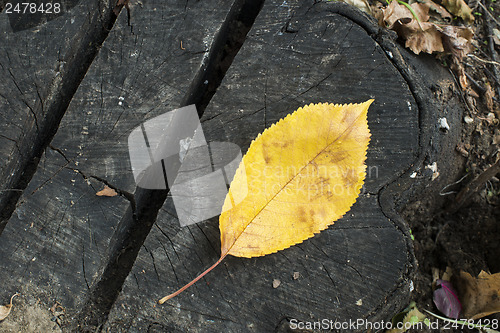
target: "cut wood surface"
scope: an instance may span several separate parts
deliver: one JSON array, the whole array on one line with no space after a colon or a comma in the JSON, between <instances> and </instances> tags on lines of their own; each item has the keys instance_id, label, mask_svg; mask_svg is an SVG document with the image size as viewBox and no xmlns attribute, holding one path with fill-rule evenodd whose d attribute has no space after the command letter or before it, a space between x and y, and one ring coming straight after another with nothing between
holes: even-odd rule
<instances>
[{"instance_id":1,"label":"cut wood surface","mask_svg":"<svg viewBox=\"0 0 500 333\"><path fill-rule=\"evenodd\" d=\"M266 0L261 8L258 2L210 0L201 2L155 1L132 2L130 27L125 10L116 18L113 13L115 1L94 0L88 3L68 2L65 13L33 27L12 26L9 14L0 13L0 87L0 177L1 181L0 272L3 300L20 291L19 310L40 303L49 308L58 302L66 313L53 323L68 331L155 332L269 332L286 330L290 320L311 321L388 320L409 301L414 260L409 230L398 212L412 196L428 188L439 191L440 185L456 173L452 158L440 151L451 146L459 131L461 109L448 91L452 81L431 59L413 57L396 45L392 35L380 31L375 22L346 4ZM263 130L304 104L322 102L347 103L375 99L367 115L372 135L367 157L366 185L352 210L328 229L301 244L264 257L250 259L229 257L194 286L161 306L155 302L188 282L220 258L220 243L217 218L180 228L172 198L164 191L150 191L136 188L130 165L127 141L130 132L145 121L186 104L196 103L207 141L233 142L246 151L254 138ZM447 173L434 183L424 166L435 161ZM449 109L448 122L453 125L446 137L436 127L438 116ZM109 27L93 37L84 34L89 24ZM80 79L72 79L65 65L76 66L81 57ZM95 194L106 186L116 189L118 196L104 198ZM0 325L16 325L15 307L7 320ZM81 51L93 39L96 54ZM275 279L282 283L276 288L272 286Z\"/></svg>"},{"instance_id":2,"label":"cut wood surface","mask_svg":"<svg viewBox=\"0 0 500 333\"><path fill-rule=\"evenodd\" d=\"M367 178L367 190L346 217L327 230L301 244L267 257L254 259L230 258L193 287L164 305L152 308L157 298L174 291L218 259L220 244L216 220L181 229L174 217L175 210L166 208L149 236L111 316L111 330L123 325L127 318L143 329L162 318L175 318L164 329L211 331L272 331L284 317L295 318L305 321L332 318L342 321L379 315L375 312L397 288L410 288L406 274L410 256L406 236L384 216L377 204L377 191L410 165L418 146L418 117L416 104L404 80L388 60L383 50L354 22L328 10L328 6L301 6L299 2L278 3L270 1L265 4L252 29L201 120L208 141L227 141L236 143L245 150L260 132L299 107L312 102L355 102L375 98L368 117L372 136L366 164L371 172ZM283 282L277 289L271 286L275 278ZM294 281L292 276L297 270L301 277ZM145 287L150 298L144 297Z\"/></svg>"},{"instance_id":3,"label":"cut wood surface","mask_svg":"<svg viewBox=\"0 0 500 333\"><path fill-rule=\"evenodd\" d=\"M68 311L77 310L78 304L84 302L89 289L100 267L106 259L111 237L130 203L124 196L109 198L99 197L95 194L105 186L102 180L124 192L134 192L135 185L130 166L127 143L128 134L145 119L179 107L199 70L203 66L215 35L224 21L230 9L216 0L190 5L173 1L149 1L135 11L134 22L144 22L140 25L128 26L126 15L122 15L110 33L68 107L50 147L46 147L37 170L17 204L0 237L0 262L2 274L2 290L15 290L34 298L42 298L50 302L59 301ZM42 31L49 30L46 34L29 30L13 33L7 24L9 15L1 14L8 42L0 44L1 52L15 54L10 57L15 66L1 62L6 78L3 82L12 92L2 109L2 116L20 124L5 123L1 125L18 133L20 147L13 144L2 149L2 161L16 160L30 148L29 143L22 141L22 135L33 129L21 123L31 118L29 107L25 115L19 115L26 97L15 93L17 88L9 74L17 69L26 85L43 69L47 74L32 83L42 88L49 84L56 74L53 68L64 52L56 43L68 43L74 32L70 31L56 39L51 36L75 19L75 15L82 16L74 24L81 23L88 15L87 10L76 8L41 27ZM34 60L45 51L36 49L36 41L49 50L46 60L39 64ZM31 49L33 59L14 61ZM32 101L38 98L35 85L30 92ZM185 51L180 48L181 41L189 50ZM27 34L26 39L20 39L18 34ZM208 12L203 8L217 8ZM25 67L32 61L33 67Z\"/></svg>"}]
</instances>

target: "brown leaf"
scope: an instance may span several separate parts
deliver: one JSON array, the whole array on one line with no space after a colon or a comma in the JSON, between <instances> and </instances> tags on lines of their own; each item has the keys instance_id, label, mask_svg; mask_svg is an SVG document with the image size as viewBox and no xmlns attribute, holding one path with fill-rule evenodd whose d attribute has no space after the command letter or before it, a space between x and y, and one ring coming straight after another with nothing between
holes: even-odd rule
<instances>
[{"instance_id":1,"label":"brown leaf","mask_svg":"<svg viewBox=\"0 0 500 333\"><path fill-rule=\"evenodd\" d=\"M500 273L494 274L490 274L483 271L480 272L477 278L472 277L468 272L461 271L457 286L460 294L460 298L463 308L463 314L466 318L473 319L478 319L500 311Z\"/></svg>"},{"instance_id":2,"label":"brown leaf","mask_svg":"<svg viewBox=\"0 0 500 333\"><path fill-rule=\"evenodd\" d=\"M400 325L394 325L395 327L386 331L386 333L404 333L408 331L412 326L419 327L414 324L420 323L425 321L427 317L419 311L417 307L415 306L406 313L400 313L404 316L400 322L397 323ZM395 315L398 316L400 315Z\"/></svg>"},{"instance_id":3,"label":"brown leaf","mask_svg":"<svg viewBox=\"0 0 500 333\"><path fill-rule=\"evenodd\" d=\"M385 26L384 21L384 10L383 5L379 2L375 2L371 7L372 12L377 21L380 26Z\"/></svg>"},{"instance_id":4,"label":"brown leaf","mask_svg":"<svg viewBox=\"0 0 500 333\"><path fill-rule=\"evenodd\" d=\"M495 28L493 28L493 40L495 44L500 46L500 30L499 30Z\"/></svg>"},{"instance_id":5,"label":"brown leaf","mask_svg":"<svg viewBox=\"0 0 500 333\"><path fill-rule=\"evenodd\" d=\"M441 34L433 23L427 22L429 18L429 4L413 3L411 6L417 17L419 18L420 22L415 19L412 12L405 6L401 5L396 1L392 1L383 12L383 23L387 25L389 29L396 31L400 37L406 39L405 46L411 49L414 53L418 54L421 52L431 53L436 52L443 52L444 49L441 38Z\"/></svg>"},{"instance_id":6,"label":"brown leaf","mask_svg":"<svg viewBox=\"0 0 500 333\"><path fill-rule=\"evenodd\" d=\"M442 2L443 6L447 8L449 12L456 16L461 17L465 21L470 24L474 21L474 17L472 13L472 9L466 4L464 0L443 0Z\"/></svg>"},{"instance_id":7,"label":"brown leaf","mask_svg":"<svg viewBox=\"0 0 500 333\"><path fill-rule=\"evenodd\" d=\"M442 33L442 39L445 52L452 54L457 60L461 61L465 55L469 53L471 49L471 42L474 35L472 29L464 27L456 26L446 26L442 27L436 26L438 30Z\"/></svg>"},{"instance_id":8,"label":"brown leaf","mask_svg":"<svg viewBox=\"0 0 500 333\"><path fill-rule=\"evenodd\" d=\"M413 32L420 28L419 23L414 17L410 10L405 6L400 4L396 1L392 1L383 11L383 20L389 29L393 29L397 21L401 25L405 27L406 30L402 31L402 37L406 37L405 34ZM417 17L419 18L420 22L426 22L429 18L428 11L429 13L429 6L424 4L417 3L413 3L411 6Z\"/></svg>"},{"instance_id":9,"label":"brown leaf","mask_svg":"<svg viewBox=\"0 0 500 333\"><path fill-rule=\"evenodd\" d=\"M12 301L14 297L20 295L16 293L16 294L13 295L10 300L10 304L4 305L5 306L0 306L0 321L2 321L9 315L12 308Z\"/></svg>"},{"instance_id":10,"label":"brown leaf","mask_svg":"<svg viewBox=\"0 0 500 333\"><path fill-rule=\"evenodd\" d=\"M418 30L408 35L406 41L405 46L409 48L416 54L423 52L431 54L434 52L443 52L444 49L441 37L441 33L439 32L434 24L427 22L423 22L421 23L423 30Z\"/></svg>"},{"instance_id":11,"label":"brown leaf","mask_svg":"<svg viewBox=\"0 0 500 333\"><path fill-rule=\"evenodd\" d=\"M429 8L437 13L447 22L451 22L453 18L451 14L442 6L436 3L431 0L422 0L421 2L429 6Z\"/></svg>"},{"instance_id":12,"label":"brown leaf","mask_svg":"<svg viewBox=\"0 0 500 333\"><path fill-rule=\"evenodd\" d=\"M103 189L95 194L98 196L101 196L112 197L116 196L118 194L115 190L111 188L106 185L105 185Z\"/></svg>"},{"instance_id":13,"label":"brown leaf","mask_svg":"<svg viewBox=\"0 0 500 333\"><path fill-rule=\"evenodd\" d=\"M465 73L465 69L464 69L462 64L454 60L452 65L451 68L457 73L460 85L463 90L467 90L468 86L468 82L467 77Z\"/></svg>"},{"instance_id":14,"label":"brown leaf","mask_svg":"<svg viewBox=\"0 0 500 333\"><path fill-rule=\"evenodd\" d=\"M495 94L490 84L486 84L486 89L484 93L484 96L487 107L490 112L494 112L495 110L495 103L493 102L493 98Z\"/></svg>"}]
</instances>

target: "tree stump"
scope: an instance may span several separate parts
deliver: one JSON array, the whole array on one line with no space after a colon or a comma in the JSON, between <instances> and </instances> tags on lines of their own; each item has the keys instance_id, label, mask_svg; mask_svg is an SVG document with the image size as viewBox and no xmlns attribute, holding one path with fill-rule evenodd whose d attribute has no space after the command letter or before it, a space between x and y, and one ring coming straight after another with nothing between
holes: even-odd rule
<instances>
[{"instance_id":1,"label":"tree stump","mask_svg":"<svg viewBox=\"0 0 500 333\"><path fill-rule=\"evenodd\" d=\"M419 195L435 195L456 178L461 160L453 151L460 134L461 107L450 75L431 57L411 55L395 43L395 35L378 27L373 19L344 4L312 1L236 1L208 0L194 3L158 0L131 4L130 26L126 11L117 16L116 0L64 1L60 15L33 17L9 14L2 8L0 44L1 178L0 217L1 299L5 301L17 291L23 295L0 328L16 331L32 320L67 331L158 332L283 332L297 324L320 322L324 328L344 329L348 322L347 331L365 331L369 322L387 321L408 302L415 267L410 230L401 217L401 210ZM258 133L301 106L319 102L352 103L375 99L367 115L372 136L368 151L366 184L355 205L339 222L309 240L272 255L250 259L230 257L191 288L163 305L156 305L157 300L185 284L220 258L220 244L217 218L181 228L170 196L164 191L136 188L129 161L127 135L147 120L184 105L196 104L207 141L227 141L239 145L244 153ZM106 184L118 192L114 197L95 196ZM451 129L444 133L437 125L440 117L446 117ZM436 162L439 171L426 167ZM282 283L273 287L274 279Z\"/></svg>"}]
</instances>

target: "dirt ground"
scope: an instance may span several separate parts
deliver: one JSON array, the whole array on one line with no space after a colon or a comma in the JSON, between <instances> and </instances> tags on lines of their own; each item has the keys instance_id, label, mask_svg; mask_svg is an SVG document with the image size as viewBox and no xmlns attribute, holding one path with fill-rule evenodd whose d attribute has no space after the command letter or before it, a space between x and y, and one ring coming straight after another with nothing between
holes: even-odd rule
<instances>
[{"instance_id":1,"label":"dirt ground","mask_svg":"<svg viewBox=\"0 0 500 333\"><path fill-rule=\"evenodd\" d=\"M433 270L438 269L441 273L449 267L456 273L462 270L476 277L481 270L491 273L500 273L500 174L496 174L485 183L455 212L447 211L455 202L456 192L446 196L441 207L430 211L425 201L414 201L406 210L405 217L409 224L415 239L414 244L415 252L418 262L418 270L414 284L413 299L420 310L426 309L436 313L440 313L433 304L432 295ZM462 138L462 142L458 143L457 154L462 154L466 160L462 174L468 176L450 189L459 191L499 159L500 130L499 121L500 117L499 96L495 93L493 99L488 98L488 84L494 92L500 78L494 75L493 65L470 58L464 59L465 71L468 76L471 90L467 91L461 90L466 107L466 115L474 120L468 125L464 119ZM489 43L487 21L489 19L489 31L493 28L500 29L500 4L495 0L483 0L482 7L478 1L467 1L475 14L474 33L474 54L481 59L493 60ZM494 45L496 56L500 59L500 45ZM452 329L457 332L479 332L476 330ZM486 317L500 319L500 314ZM428 330L428 332L445 331L442 327L440 330ZM484 8L488 10L493 18L486 14Z\"/></svg>"}]
</instances>

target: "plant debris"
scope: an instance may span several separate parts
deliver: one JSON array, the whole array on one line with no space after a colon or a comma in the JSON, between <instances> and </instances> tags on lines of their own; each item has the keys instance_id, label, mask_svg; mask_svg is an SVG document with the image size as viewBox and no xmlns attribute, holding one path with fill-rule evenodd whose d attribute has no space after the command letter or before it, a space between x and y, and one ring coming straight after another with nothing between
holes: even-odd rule
<instances>
[{"instance_id":1,"label":"plant debris","mask_svg":"<svg viewBox=\"0 0 500 333\"><path fill-rule=\"evenodd\" d=\"M10 304L0 306L0 321L3 321L10 313L12 309L13 304L12 303L14 297L20 295L17 293L10 298Z\"/></svg>"},{"instance_id":2,"label":"plant debris","mask_svg":"<svg viewBox=\"0 0 500 333\"><path fill-rule=\"evenodd\" d=\"M474 21L474 17L472 13L472 9L466 4L464 0L442 0L442 3L445 8L452 14L456 16L461 17L465 21L470 24Z\"/></svg>"},{"instance_id":3,"label":"plant debris","mask_svg":"<svg viewBox=\"0 0 500 333\"><path fill-rule=\"evenodd\" d=\"M431 17L428 11L432 8L444 17L447 21L451 15L446 13L445 9L429 0L422 3L415 2L410 5L401 1L396 1L392 0L387 7L373 13L381 25L395 31L398 35L406 41L405 46L412 50L416 55L421 52L430 53L438 52L439 53L452 54L457 60L461 60L469 51L473 33L470 28L458 26L439 24L430 21Z\"/></svg>"},{"instance_id":4,"label":"plant debris","mask_svg":"<svg viewBox=\"0 0 500 333\"><path fill-rule=\"evenodd\" d=\"M404 310L400 313L396 314L391 321L393 329L386 331L386 333L403 333L410 329L414 325L421 322L428 326L429 326L429 320L426 315L419 311L416 306L415 302L411 302L409 306Z\"/></svg>"},{"instance_id":5,"label":"plant debris","mask_svg":"<svg viewBox=\"0 0 500 333\"><path fill-rule=\"evenodd\" d=\"M457 292L449 281L438 279L435 286L440 287L434 291L433 296L433 300L438 310L450 318L458 319L462 309L462 307L457 295Z\"/></svg>"},{"instance_id":6,"label":"plant debris","mask_svg":"<svg viewBox=\"0 0 500 333\"><path fill-rule=\"evenodd\" d=\"M115 190L106 185L105 185L103 189L95 194L98 196L102 196L111 197L117 196L118 194Z\"/></svg>"},{"instance_id":7,"label":"plant debris","mask_svg":"<svg viewBox=\"0 0 500 333\"><path fill-rule=\"evenodd\" d=\"M496 313L500 312L500 273L494 274L490 274L483 271L481 271L476 279L468 273L461 270L457 285L457 289L459 290L463 308L463 316L470 319L477 319Z\"/></svg>"}]
</instances>

